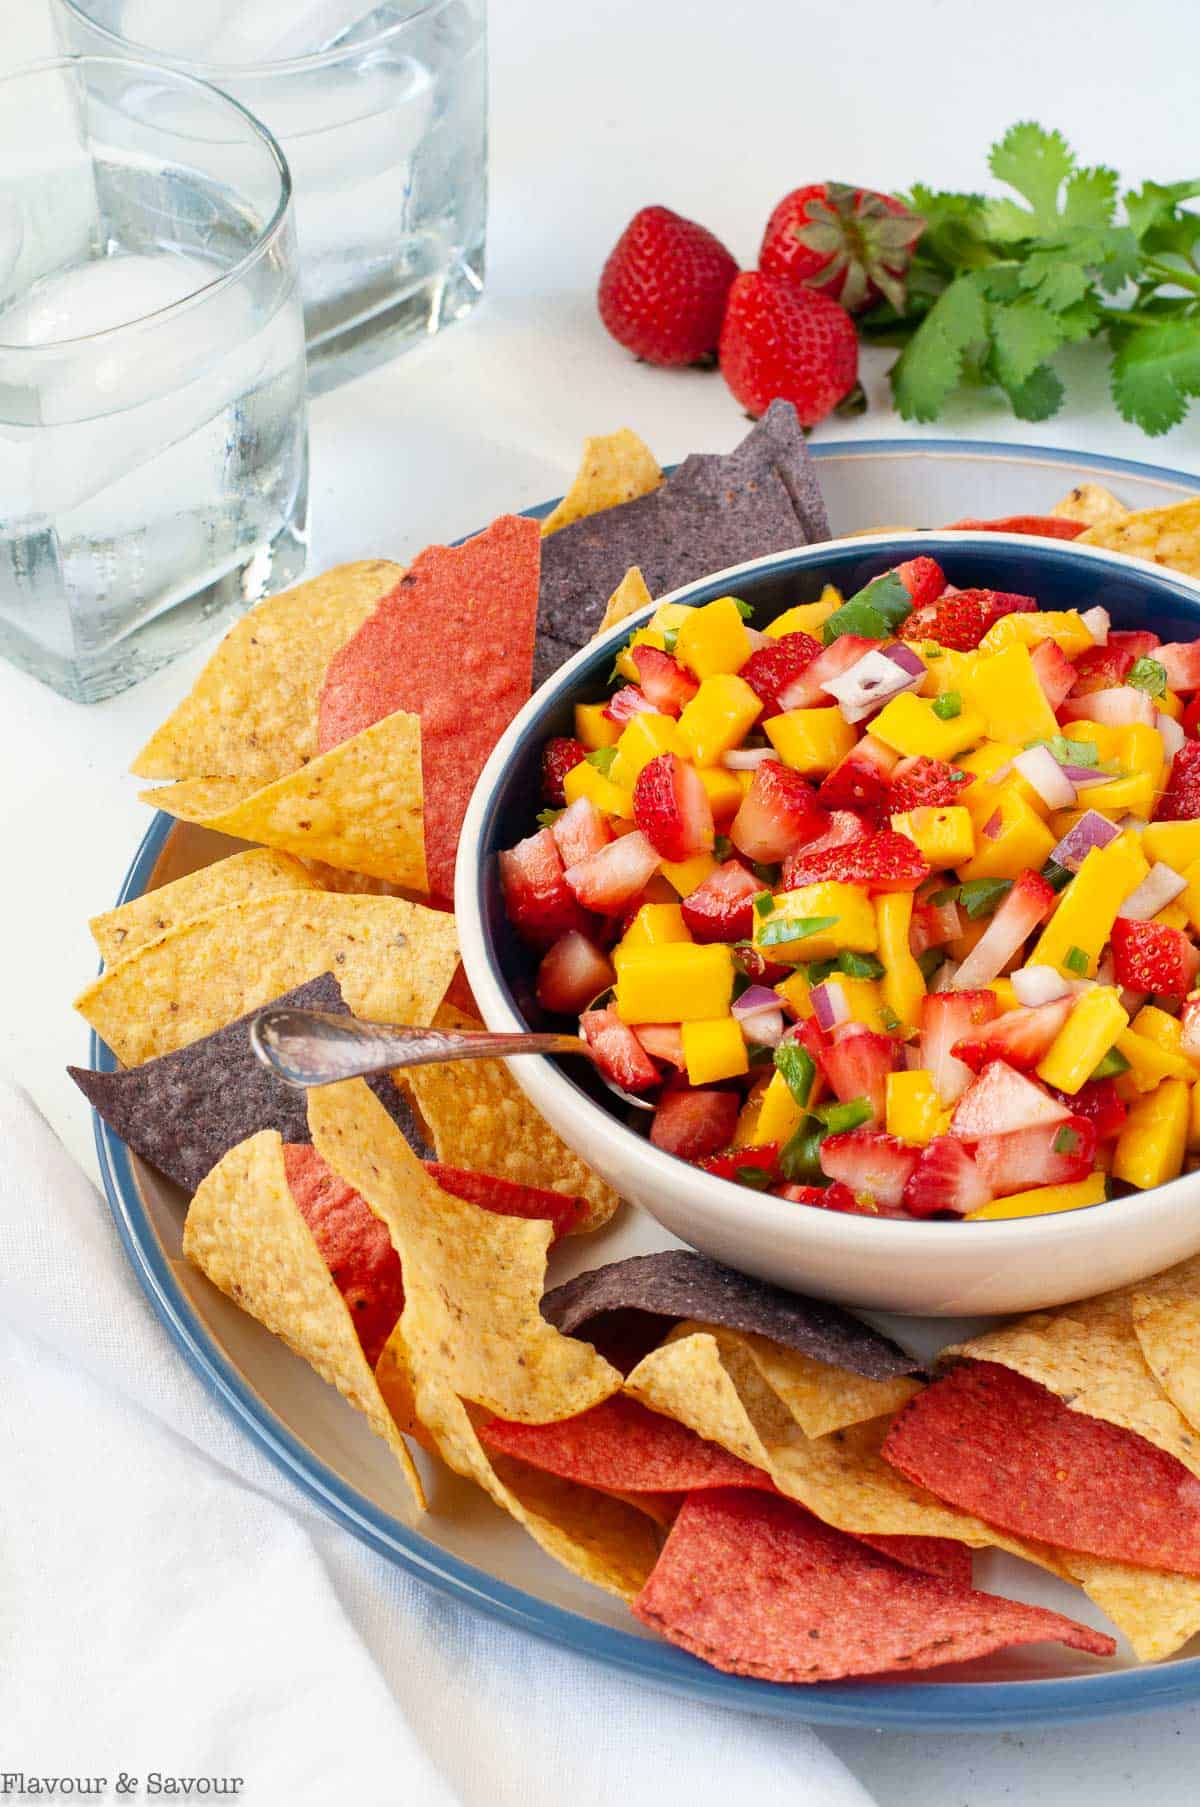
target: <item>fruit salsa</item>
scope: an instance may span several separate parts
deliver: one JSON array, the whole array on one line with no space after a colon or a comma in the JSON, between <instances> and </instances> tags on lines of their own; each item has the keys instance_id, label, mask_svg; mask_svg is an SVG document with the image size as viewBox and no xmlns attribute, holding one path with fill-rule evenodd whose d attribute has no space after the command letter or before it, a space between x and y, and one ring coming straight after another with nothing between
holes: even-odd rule
<instances>
[{"instance_id":1,"label":"fruit salsa","mask_svg":"<svg viewBox=\"0 0 1200 1807\"><path fill-rule=\"evenodd\" d=\"M649 1140L710 1173L808 1206L893 1218L990 1220L1072 1209L1175 1178L1200 1136L1200 717L1200 646L1113 628L1105 609L1047 611L1031 596L951 586L933 558L914 557L845 599L832 588L756 630L749 605L728 595L696 608L665 602L618 654L609 698L575 706L575 736L550 739L542 755L543 805L536 831L499 857L505 908L520 937L538 953L537 999L552 1016L576 1018L605 1079L654 1105Z\"/></svg>"}]
</instances>

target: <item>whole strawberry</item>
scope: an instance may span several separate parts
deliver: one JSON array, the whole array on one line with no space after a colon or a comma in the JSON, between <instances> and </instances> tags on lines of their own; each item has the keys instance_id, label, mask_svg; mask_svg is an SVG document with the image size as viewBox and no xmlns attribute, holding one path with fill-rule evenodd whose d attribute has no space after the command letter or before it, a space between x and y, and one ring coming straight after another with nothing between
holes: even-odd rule
<instances>
[{"instance_id":1,"label":"whole strawberry","mask_svg":"<svg viewBox=\"0 0 1200 1807\"><path fill-rule=\"evenodd\" d=\"M733 257L712 232L660 205L641 209L628 224L603 267L598 288L598 308L603 323L614 338L641 359L660 366L687 366L706 357L716 349L728 292L739 269Z\"/></svg>"},{"instance_id":2,"label":"whole strawberry","mask_svg":"<svg viewBox=\"0 0 1200 1807\"><path fill-rule=\"evenodd\" d=\"M803 426L810 427L825 417L857 384L857 340L854 325L847 311L822 293L756 272L739 274L731 289L719 343L719 362L727 384L738 401L755 417L764 413L773 399L782 398L794 404Z\"/></svg>"},{"instance_id":3,"label":"whole strawberry","mask_svg":"<svg viewBox=\"0 0 1200 1807\"><path fill-rule=\"evenodd\" d=\"M925 223L891 196L834 181L800 187L782 198L769 219L760 250L759 267L764 274L819 288L852 312L863 311L884 295L898 310L904 303L904 279L914 246Z\"/></svg>"}]
</instances>

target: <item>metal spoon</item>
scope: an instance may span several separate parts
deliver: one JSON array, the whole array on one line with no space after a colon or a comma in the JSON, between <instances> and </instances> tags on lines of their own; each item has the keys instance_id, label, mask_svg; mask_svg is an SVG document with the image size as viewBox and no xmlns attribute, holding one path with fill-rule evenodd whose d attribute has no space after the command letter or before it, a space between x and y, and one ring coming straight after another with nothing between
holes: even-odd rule
<instances>
[{"instance_id":1,"label":"metal spoon","mask_svg":"<svg viewBox=\"0 0 1200 1807\"><path fill-rule=\"evenodd\" d=\"M298 1088L316 1087L393 1069L460 1060L533 1055L580 1055L595 1063L594 1051L580 1037L556 1033L502 1033L388 1025L361 1021L348 1015L272 1005L260 1011L250 1025L250 1044L257 1059L285 1082ZM647 1111L654 1108L651 1103L619 1088L601 1073L605 1085L626 1103Z\"/></svg>"}]
</instances>

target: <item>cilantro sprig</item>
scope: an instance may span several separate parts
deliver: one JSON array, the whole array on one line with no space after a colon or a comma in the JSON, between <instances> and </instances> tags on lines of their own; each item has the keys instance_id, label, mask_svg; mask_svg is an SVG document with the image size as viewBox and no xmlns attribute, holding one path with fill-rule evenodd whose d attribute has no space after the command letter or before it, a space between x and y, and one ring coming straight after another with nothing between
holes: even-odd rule
<instances>
[{"instance_id":1,"label":"cilantro sprig","mask_svg":"<svg viewBox=\"0 0 1200 1807\"><path fill-rule=\"evenodd\" d=\"M1182 421L1193 397L1200 396L1200 214L1186 204L1200 196L1200 178L1165 184L1150 181L1121 195L1118 174L1107 166L1082 167L1061 133L1024 121L1013 126L989 153L988 170L1012 192L1001 195L949 192L918 184L902 202L926 221L912 257L901 307L884 301L859 320L865 336L903 347L891 373L896 406L905 418L922 421L937 419L956 390L984 386L1000 387L1018 418L1037 421L1057 413L1065 391L1054 361L1065 346L1093 339L1107 347L1111 393L1121 415L1156 436Z\"/></svg>"}]
</instances>

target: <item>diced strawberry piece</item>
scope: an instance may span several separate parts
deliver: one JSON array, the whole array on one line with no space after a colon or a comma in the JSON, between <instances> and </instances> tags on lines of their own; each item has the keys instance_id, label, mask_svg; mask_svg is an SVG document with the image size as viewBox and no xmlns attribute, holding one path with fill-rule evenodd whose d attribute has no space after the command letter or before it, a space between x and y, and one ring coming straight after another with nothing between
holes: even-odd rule
<instances>
[{"instance_id":1,"label":"diced strawberry piece","mask_svg":"<svg viewBox=\"0 0 1200 1807\"><path fill-rule=\"evenodd\" d=\"M826 681L839 676L869 651L878 650L879 641L866 637L848 634L840 636L823 649L803 670L781 687L776 696L776 711L816 707L827 703L832 704L834 699L823 687Z\"/></svg>"},{"instance_id":2,"label":"diced strawberry piece","mask_svg":"<svg viewBox=\"0 0 1200 1807\"><path fill-rule=\"evenodd\" d=\"M922 807L943 808L958 805L974 781L973 777L941 760L921 755L900 760L891 772L887 801L888 813L901 813Z\"/></svg>"},{"instance_id":3,"label":"diced strawberry piece","mask_svg":"<svg viewBox=\"0 0 1200 1807\"><path fill-rule=\"evenodd\" d=\"M1184 743L1172 760L1166 787L1157 805L1154 819L1160 821L1190 820L1200 818L1200 739Z\"/></svg>"},{"instance_id":4,"label":"diced strawberry piece","mask_svg":"<svg viewBox=\"0 0 1200 1807\"><path fill-rule=\"evenodd\" d=\"M980 589L948 590L931 606L914 611L899 629L900 636L907 640L932 640L947 648L964 652L975 650L985 634L995 621L1010 613L1035 611L1038 605L1035 598L1019 594Z\"/></svg>"},{"instance_id":5,"label":"diced strawberry piece","mask_svg":"<svg viewBox=\"0 0 1200 1807\"><path fill-rule=\"evenodd\" d=\"M1148 694L1135 686L1122 685L1068 697L1057 711L1059 721L1065 725L1077 720L1091 720L1104 725L1118 727L1141 723L1152 726L1154 714L1154 703Z\"/></svg>"},{"instance_id":6,"label":"diced strawberry piece","mask_svg":"<svg viewBox=\"0 0 1200 1807\"><path fill-rule=\"evenodd\" d=\"M902 563L895 568L894 574L900 579L908 593L914 609L924 607L934 602L946 589L946 581L943 569L931 558L923 555Z\"/></svg>"},{"instance_id":7,"label":"diced strawberry piece","mask_svg":"<svg viewBox=\"0 0 1200 1807\"><path fill-rule=\"evenodd\" d=\"M678 863L713 848L715 829L709 797L695 767L669 751L650 760L639 773L633 791L634 821L662 859Z\"/></svg>"},{"instance_id":8,"label":"diced strawberry piece","mask_svg":"<svg viewBox=\"0 0 1200 1807\"><path fill-rule=\"evenodd\" d=\"M1053 639L1046 639L1033 648L1031 655L1033 670L1051 708L1056 710L1071 691L1076 682L1076 668Z\"/></svg>"},{"instance_id":9,"label":"diced strawberry piece","mask_svg":"<svg viewBox=\"0 0 1200 1807\"><path fill-rule=\"evenodd\" d=\"M660 866L660 856L644 833L636 830L612 841L582 861L568 868L564 875L567 886L584 907L604 915L621 915L631 900L639 894Z\"/></svg>"},{"instance_id":10,"label":"diced strawberry piece","mask_svg":"<svg viewBox=\"0 0 1200 1807\"><path fill-rule=\"evenodd\" d=\"M1085 530L1086 523L1059 516L1014 515L1006 517L987 519L968 518L951 523L949 531L973 531L1006 532L1041 537L1069 540L1076 538Z\"/></svg>"},{"instance_id":11,"label":"diced strawberry piece","mask_svg":"<svg viewBox=\"0 0 1200 1807\"><path fill-rule=\"evenodd\" d=\"M770 961L757 949L746 941L735 946L735 962L748 979L757 984L773 987L792 976L795 969L785 964ZM785 1004L785 1012L790 1008Z\"/></svg>"},{"instance_id":12,"label":"diced strawberry piece","mask_svg":"<svg viewBox=\"0 0 1200 1807\"><path fill-rule=\"evenodd\" d=\"M994 1059L973 1080L957 1104L950 1126L950 1134L967 1140L1025 1130L1038 1125L1060 1122L1070 1111L1044 1087L1002 1060Z\"/></svg>"},{"instance_id":13,"label":"diced strawberry piece","mask_svg":"<svg viewBox=\"0 0 1200 1807\"><path fill-rule=\"evenodd\" d=\"M1116 1136L1124 1125L1128 1115L1127 1108L1120 1096L1113 1078L1088 1081L1073 1095L1050 1088L1072 1114L1087 1118L1095 1127L1098 1140L1102 1142Z\"/></svg>"},{"instance_id":14,"label":"diced strawberry piece","mask_svg":"<svg viewBox=\"0 0 1200 1807\"><path fill-rule=\"evenodd\" d=\"M962 1217L990 1202L993 1193L962 1142L949 1135L941 1135L933 1138L922 1150L904 1191L903 1202L908 1214L925 1219L945 1210Z\"/></svg>"},{"instance_id":15,"label":"diced strawberry piece","mask_svg":"<svg viewBox=\"0 0 1200 1807\"><path fill-rule=\"evenodd\" d=\"M829 881L861 884L872 892L913 890L929 876L930 867L912 841L890 829L882 829L849 843L817 852L807 848L785 862L783 884L789 890Z\"/></svg>"},{"instance_id":16,"label":"diced strawberry piece","mask_svg":"<svg viewBox=\"0 0 1200 1807\"><path fill-rule=\"evenodd\" d=\"M969 1037L999 1014L998 1000L991 989L927 993L921 1004L920 1064L930 1072L941 1103L946 1106L956 1101L972 1081L972 1071L953 1054L954 1044Z\"/></svg>"},{"instance_id":17,"label":"diced strawberry piece","mask_svg":"<svg viewBox=\"0 0 1200 1807\"><path fill-rule=\"evenodd\" d=\"M580 1019L580 1033L593 1052L596 1064L603 1075L625 1091L636 1093L652 1089L660 1083L660 1072L632 1030L619 1017L612 1005L602 1010L584 1012Z\"/></svg>"},{"instance_id":18,"label":"diced strawberry piece","mask_svg":"<svg viewBox=\"0 0 1200 1807\"><path fill-rule=\"evenodd\" d=\"M1111 636L1104 646L1092 646L1077 655L1074 661L1076 676L1070 695L1081 696L1122 685L1136 661L1133 653L1114 643L1115 636Z\"/></svg>"},{"instance_id":19,"label":"diced strawberry piece","mask_svg":"<svg viewBox=\"0 0 1200 1807\"><path fill-rule=\"evenodd\" d=\"M727 1147L733 1139L740 1107L740 1096L735 1090L697 1089L680 1086L664 1092L654 1115L650 1136L653 1145L682 1159L697 1162Z\"/></svg>"},{"instance_id":20,"label":"diced strawberry piece","mask_svg":"<svg viewBox=\"0 0 1200 1807\"><path fill-rule=\"evenodd\" d=\"M1072 994L1033 1008L1020 1008L1004 1013L976 1034L954 1044L952 1053L978 1075L990 1061L1003 1061L1022 1071L1031 1071L1046 1053L1065 1023L1076 1001Z\"/></svg>"},{"instance_id":21,"label":"diced strawberry piece","mask_svg":"<svg viewBox=\"0 0 1200 1807\"><path fill-rule=\"evenodd\" d=\"M887 808L891 775L899 760L895 751L870 734L866 734L822 781L817 792L817 800L827 810L854 809L877 815Z\"/></svg>"},{"instance_id":22,"label":"diced strawberry piece","mask_svg":"<svg viewBox=\"0 0 1200 1807\"><path fill-rule=\"evenodd\" d=\"M1053 1123L1044 1123L1007 1133L980 1137L974 1149L974 1160L981 1176L997 1198L1034 1187L1073 1183L1092 1172L1097 1142L1096 1126L1083 1116L1073 1115Z\"/></svg>"},{"instance_id":23,"label":"diced strawberry piece","mask_svg":"<svg viewBox=\"0 0 1200 1807\"><path fill-rule=\"evenodd\" d=\"M1054 889L1040 873L1025 869L1019 876L990 921L984 933L963 962L955 977L956 987L963 990L987 984L1005 968L1028 938L1053 912L1057 899Z\"/></svg>"},{"instance_id":24,"label":"diced strawberry piece","mask_svg":"<svg viewBox=\"0 0 1200 1807\"><path fill-rule=\"evenodd\" d=\"M852 811L840 810L831 812L828 818L829 825L825 832L806 844L800 851L799 857L804 858L865 839L873 830L864 818ZM787 869L789 862L785 861L785 886Z\"/></svg>"},{"instance_id":25,"label":"diced strawberry piece","mask_svg":"<svg viewBox=\"0 0 1200 1807\"><path fill-rule=\"evenodd\" d=\"M835 1181L824 1187L788 1183L774 1189L774 1195L792 1202L850 1214L875 1215L868 1207L859 1204L852 1192L842 1183Z\"/></svg>"},{"instance_id":26,"label":"diced strawberry piece","mask_svg":"<svg viewBox=\"0 0 1200 1807\"><path fill-rule=\"evenodd\" d=\"M703 1170L718 1177L750 1185L760 1190L766 1189L770 1179L777 1171L780 1143L773 1144L748 1146L702 1158L698 1164ZM746 1174L763 1176L761 1180L747 1179Z\"/></svg>"},{"instance_id":27,"label":"diced strawberry piece","mask_svg":"<svg viewBox=\"0 0 1200 1807\"><path fill-rule=\"evenodd\" d=\"M1107 643L1128 652L1134 661L1141 657L1154 656L1156 650L1161 644L1161 638L1150 630L1110 630Z\"/></svg>"},{"instance_id":28,"label":"diced strawberry piece","mask_svg":"<svg viewBox=\"0 0 1200 1807\"><path fill-rule=\"evenodd\" d=\"M636 714L658 712L643 691L636 685L626 685L616 691L605 706L603 712L605 717L618 724L625 724Z\"/></svg>"},{"instance_id":29,"label":"diced strawberry piece","mask_svg":"<svg viewBox=\"0 0 1200 1807\"><path fill-rule=\"evenodd\" d=\"M556 1014L577 1016L597 997L614 983L614 971L609 961L591 939L577 931L572 931L556 942L545 955L539 968L536 987L538 1000L544 1008Z\"/></svg>"},{"instance_id":30,"label":"diced strawberry piece","mask_svg":"<svg viewBox=\"0 0 1200 1807\"><path fill-rule=\"evenodd\" d=\"M548 740L542 751L542 795L546 804L560 808L564 803L563 781L567 773L586 758L586 749L580 741L571 737L558 737Z\"/></svg>"},{"instance_id":31,"label":"diced strawberry piece","mask_svg":"<svg viewBox=\"0 0 1200 1807\"><path fill-rule=\"evenodd\" d=\"M764 706L764 716L770 717L780 712L779 695L800 679L821 653L820 643L807 633L797 632L766 641L742 666L738 674L760 698Z\"/></svg>"},{"instance_id":32,"label":"diced strawberry piece","mask_svg":"<svg viewBox=\"0 0 1200 1807\"><path fill-rule=\"evenodd\" d=\"M1169 643L1158 646L1150 656L1166 669L1168 688L1179 693L1189 693L1200 690L1200 640L1186 643Z\"/></svg>"},{"instance_id":33,"label":"diced strawberry piece","mask_svg":"<svg viewBox=\"0 0 1200 1807\"><path fill-rule=\"evenodd\" d=\"M546 948L570 931L587 932L588 919L565 881L563 864L552 831L546 828L499 855L499 867L506 912L518 934L534 948Z\"/></svg>"},{"instance_id":34,"label":"diced strawberry piece","mask_svg":"<svg viewBox=\"0 0 1200 1807\"><path fill-rule=\"evenodd\" d=\"M772 759L758 765L751 785L729 829L729 837L739 852L753 862L771 863L779 861L827 829L829 817L818 807L812 787L797 773Z\"/></svg>"},{"instance_id":35,"label":"diced strawberry piece","mask_svg":"<svg viewBox=\"0 0 1200 1807\"><path fill-rule=\"evenodd\" d=\"M729 860L721 865L705 879L697 889L681 902L683 919L695 941L704 943L746 940L752 935L754 920L753 901L764 887L739 861Z\"/></svg>"},{"instance_id":36,"label":"diced strawberry piece","mask_svg":"<svg viewBox=\"0 0 1200 1807\"><path fill-rule=\"evenodd\" d=\"M910 951L916 958L932 947L943 947L962 933L962 917L954 900L935 905L930 898L916 899L910 925L909 938Z\"/></svg>"},{"instance_id":37,"label":"diced strawberry piece","mask_svg":"<svg viewBox=\"0 0 1200 1807\"><path fill-rule=\"evenodd\" d=\"M686 1064L680 1024L640 1024L635 1032L645 1051L655 1060L663 1061L681 1071Z\"/></svg>"},{"instance_id":38,"label":"diced strawberry piece","mask_svg":"<svg viewBox=\"0 0 1200 1807\"><path fill-rule=\"evenodd\" d=\"M1200 961L1200 954L1184 931L1150 921L1129 920L1118 916L1113 926L1111 937L1117 985L1126 989L1172 997L1182 997L1191 989Z\"/></svg>"},{"instance_id":39,"label":"diced strawberry piece","mask_svg":"<svg viewBox=\"0 0 1200 1807\"><path fill-rule=\"evenodd\" d=\"M1200 694L1185 706L1180 722L1186 735L1195 738L1200 732Z\"/></svg>"},{"instance_id":40,"label":"diced strawberry piece","mask_svg":"<svg viewBox=\"0 0 1200 1807\"><path fill-rule=\"evenodd\" d=\"M821 1056L821 1066L837 1098L843 1102L864 1098L871 1104L874 1122L882 1124L886 1115L886 1079L894 1067L895 1047L889 1037L854 1025L858 1032L835 1039Z\"/></svg>"},{"instance_id":41,"label":"diced strawberry piece","mask_svg":"<svg viewBox=\"0 0 1200 1807\"><path fill-rule=\"evenodd\" d=\"M918 1153L887 1133L861 1128L846 1133L826 1136L820 1145L821 1170L830 1178L846 1185L859 1202L868 1206L895 1207L901 1205L905 1188L917 1163Z\"/></svg>"},{"instance_id":42,"label":"diced strawberry piece","mask_svg":"<svg viewBox=\"0 0 1200 1807\"><path fill-rule=\"evenodd\" d=\"M551 830L565 867L570 867L597 852L614 838L604 818L588 797L580 797L564 811L552 825Z\"/></svg>"},{"instance_id":43,"label":"diced strawberry piece","mask_svg":"<svg viewBox=\"0 0 1200 1807\"><path fill-rule=\"evenodd\" d=\"M632 648L631 656L637 671L643 693L654 708L665 715L677 717L699 689L698 681L677 659L660 649L644 643Z\"/></svg>"}]
</instances>

